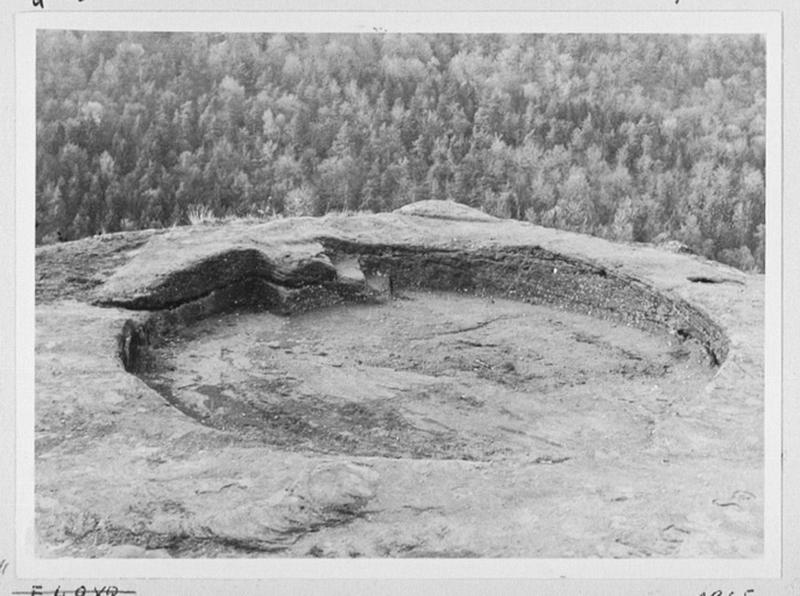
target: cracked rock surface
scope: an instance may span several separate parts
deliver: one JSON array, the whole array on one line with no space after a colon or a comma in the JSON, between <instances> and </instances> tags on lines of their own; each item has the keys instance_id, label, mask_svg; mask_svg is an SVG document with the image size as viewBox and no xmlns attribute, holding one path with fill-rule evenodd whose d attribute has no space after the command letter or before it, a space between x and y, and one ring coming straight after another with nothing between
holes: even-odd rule
<instances>
[{"instance_id":1,"label":"cracked rock surface","mask_svg":"<svg viewBox=\"0 0 800 596\"><path fill-rule=\"evenodd\" d=\"M407 205L399 213L291 219L118 234L39 248L36 269L36 529L38 556L103 557L753 557L763 552L763 279L694 257L646 246L622 245L518 222L500 221L444 202Z\"/></svg>"}]
</instances>

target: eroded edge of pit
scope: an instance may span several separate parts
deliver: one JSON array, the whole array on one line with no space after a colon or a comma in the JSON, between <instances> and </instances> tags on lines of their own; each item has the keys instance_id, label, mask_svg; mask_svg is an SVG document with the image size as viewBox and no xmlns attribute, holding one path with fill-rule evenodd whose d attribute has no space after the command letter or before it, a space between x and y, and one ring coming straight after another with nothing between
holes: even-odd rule
<instances>
[{"instance_id":1,"label":"eroded edge of pit","mask_svg":"<svg viewBox=\"0 0 800 596\"><path fill-rule=\"evenodd\" d=\"M321 238L323 251L311 258L302 258L293 263L287 254L281 264L258 249L236 249L221 252L166 277L159 285L133 299L99 301L102 306L115 306L145 312L127 321L119 335L119 355L127 371L136 373L145 362L151 346L185 326L212 315L242 309L288 315L335 304L386 301L397 290L414 289L463 292L483 296L493 296L564 309L622 323L650 332L666 332L683 341L695 341L703 347L712 366L718 366L726 359L731 343L721 327L706 313L681 298L667 294L638 279L586 261L562 255L534 246L478 248L435 248L418 245L360 243L333 238Z\"/></svg>"}]
</instances>

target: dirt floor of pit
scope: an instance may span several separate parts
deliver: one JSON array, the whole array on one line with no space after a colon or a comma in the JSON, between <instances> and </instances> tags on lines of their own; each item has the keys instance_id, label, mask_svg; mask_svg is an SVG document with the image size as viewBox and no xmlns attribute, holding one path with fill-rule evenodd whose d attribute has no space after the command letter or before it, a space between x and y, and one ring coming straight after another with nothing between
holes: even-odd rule
<instances>
[{"instance_id":1,"label":"dirt floor of pit","mask_svg":"<svg viewBox=\"0 0 800 596\"><path fill-rule=\"evenodd\" d=\"M573 313L511 301L446 293L408 292L384 305L339 306L285 318L265 313L236 313L205 320L165 342L153 355L156 365L142 377L181 411L207 425L237 433L243 442L262 442L281 448L347 455L484 461L508 457L554 465L597 450L631 454L646 449L656 421L674 415L674 407L694 398L714 373L698 345Z\"/></svg>"}]
</instances>

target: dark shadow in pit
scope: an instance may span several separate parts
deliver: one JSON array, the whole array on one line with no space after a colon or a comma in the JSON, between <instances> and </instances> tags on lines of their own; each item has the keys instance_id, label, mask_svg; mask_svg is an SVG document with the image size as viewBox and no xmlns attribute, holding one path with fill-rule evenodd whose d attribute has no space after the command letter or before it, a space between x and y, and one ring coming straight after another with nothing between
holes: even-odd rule
<instances>
[{"instance_id":1,"label":"dark shadow in pit","mask_svg":"<svg viewBox=\"0 0 800 596\"><path fill-rule=\"evenodd\" d=\"M687 280L694 283L711 284L720 284L729 283L733 284L744 285L743 281L735 279L718 277L698 276L688 276Z\"/></svg>"},{"instance_id":2,"label":"dark shadow in pit","mask_svg":"<svg viewBox=\"0 0 800 596\"><path fill-rule=\"evenodd\" d=\"M214 385L201 385L193 389L209 398L203 411L189 405L176 396L174 388L161 369L139 374L141 378L177 409L206 426L235 434L241 443L251 442L294 451L302 450L323 453L397 458L452 459L474 461L493 454L498 450L479 448L470 437L460 436L454 432L435 432L415 426L397 408L374 402L367 404L321 398L313 396L287 397L274 392L275 387L264 387L264 395L272 395L274 399L258 402L235 398L226 391L236 388Z\"/></svg>"}]
</instances>

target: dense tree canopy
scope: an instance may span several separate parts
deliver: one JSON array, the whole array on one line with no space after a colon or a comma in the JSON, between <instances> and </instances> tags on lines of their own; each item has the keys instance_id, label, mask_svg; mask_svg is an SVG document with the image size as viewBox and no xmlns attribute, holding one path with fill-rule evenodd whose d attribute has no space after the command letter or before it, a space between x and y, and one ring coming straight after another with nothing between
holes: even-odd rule
<instances>
[{"instance_id":1,"label":"dense tree canopy","mask_svg":"<svg viewBox=\"0 0 800 596\"><path fill-rule=\"evenodd\" d=\"M761 36L600 35L410 35L143 33L40 31L37 50L37 242L74 239L98 233L187 223L190 211L203 208L217 215L321 214L335 210L390 210L419 199L451 199L502 216L628 241L680 240L701 254L746 269L764 270L765 46Z\"/></svg>"}]
</instances>

